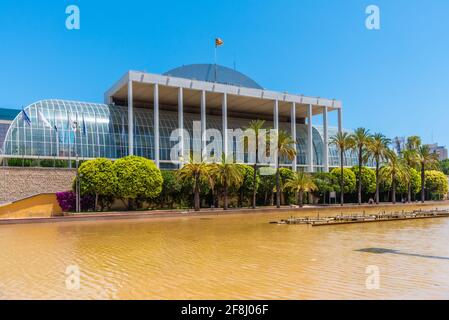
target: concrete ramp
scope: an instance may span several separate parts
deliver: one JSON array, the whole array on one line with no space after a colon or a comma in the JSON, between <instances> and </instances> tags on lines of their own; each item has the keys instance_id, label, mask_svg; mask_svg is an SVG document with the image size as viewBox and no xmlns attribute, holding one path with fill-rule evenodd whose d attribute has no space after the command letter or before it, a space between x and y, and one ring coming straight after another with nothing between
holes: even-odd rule
<instances>
[{"instance_id":1,"label":"concrete ramp","mask_svg":"<svg viewBox=\"0 0 449 320\"><path fill-rule=\"evenodd\" d=\"M0 219L29 218L42 218L62 215L62 210L59 205L56 198L56 194L52 193L45 193L32 196L12 202L0 205Z\"/></svg>"}]
</instances>

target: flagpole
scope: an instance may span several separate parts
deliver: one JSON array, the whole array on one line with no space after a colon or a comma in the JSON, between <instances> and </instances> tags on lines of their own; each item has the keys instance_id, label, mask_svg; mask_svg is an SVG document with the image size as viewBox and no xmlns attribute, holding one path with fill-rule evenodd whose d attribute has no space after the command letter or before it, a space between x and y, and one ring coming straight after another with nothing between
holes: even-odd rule
<instances>
[{"instance_id":1,"label":"flagpole","mask_svg":"<svg viewBox=\"0 0 449 320\"><path fill-rule=\"evenodd\" d=\"M30 137L31 147L30 149L31 153L31 157L34 153L33 136L32 121L30 124ZM31 107L30 110L30 117L32 116L31 111Z\"/></svg>"},{"instance_id":2,"label":"flagpole","mask_svg":"<svg viewBox=\"0 0 449 320\"><path fill-rule=\"evenodd\" d=\"M25 153L26 143L26 135L25 122L26 122L24 118L24 110L22 105L22 110L23 126L23 141L21 150L22 156L22 164L23 166L24 151Z\"/></svg>"},{"instance_id":3,"label":"flagpole","mask_svg":"<svg viewBox=\"0 0 449 320\"><path fill-rule=\"evenodd\" d=\"M76 159L75 159L76 179L76 212L80 212L80 198L79 179L79 175L78 171L79 165L78 151L77 142L77 136L78 118L78 114L76 114L76 119L72 126L73 126L74 134L75 151L75 155Z\"/></svg>"},{"instance_id":4,"label":"flagpole","mask_svg":"<svg viewBox=\"0 0 449 320\"><path fill-rule=\"evenodd\" d=\"M58 151L58 145L59 141L58 137L58 133L56 129L56 121L55 110L53 107L53 130L55 130L55 139L56 137L55 143L55 147L56 149L54 155L56 161L56 156L59 152ZM52 140L52 146L53 144L53 138Z\"/></svg>"},{"instance_id":5,"label":"flagpole","mask_svg":"<svg viewBox=\"0 0 449 320\"><path fill-rule=\"evenodd\" d=\"M217 82L217 46L215 43L214 58L214 82Z\"/></svg>"},{"instance_id":6,"label":"flagpole","mask_svg":"<svg viewBox=\"0 0 449 320\"><path fill-rule=\"evenodd\" d=\"M70 121L70 116L68 112L67 113L67 126L69 127L68 136L68 150L69 168L72 168L71 155L72 150L71 147L71 131L70 126L71 128Z\"/></svg>"}]
</instances>

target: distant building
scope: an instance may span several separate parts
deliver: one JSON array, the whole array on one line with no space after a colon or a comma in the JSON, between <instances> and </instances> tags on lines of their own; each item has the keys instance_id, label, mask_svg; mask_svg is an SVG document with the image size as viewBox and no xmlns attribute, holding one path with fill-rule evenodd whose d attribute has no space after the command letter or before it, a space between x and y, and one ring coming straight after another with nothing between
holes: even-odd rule
<instances>
[{"instance_id":1,"label":"distant building","mask_svg":"<svg viewBox=\"0 0 449 320\"><path fill-rule=\"evenodd\" d=\"M9 128L15 118L20 111L19 110L11 109L0 108L0 149L1 149Z\"/></svg>"},{"instance_id":2,"label":"distant building","mask_svg":"<svg viewBox=\"0 0 449 320\"><path fill-rule=\"evenodd\" d=\"M439 160L442 161L448 159L448 149L444 146L438 146L438 144L430 144L429 147L431 152L434 153L438 154Z\"/></svg>"}]
</instances>

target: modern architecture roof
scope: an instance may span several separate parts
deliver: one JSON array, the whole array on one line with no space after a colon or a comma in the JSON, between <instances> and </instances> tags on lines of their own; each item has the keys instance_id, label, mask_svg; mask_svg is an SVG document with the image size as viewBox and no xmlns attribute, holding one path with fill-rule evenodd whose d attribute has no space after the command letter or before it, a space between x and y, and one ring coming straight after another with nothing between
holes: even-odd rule
<instances>
[{"instance_id":1,"label":"modern architecture roof","mask_svg":"<svg viewBox=\"0 0 449 320\"><path fill-rule=\"evenodd\" d=\"M186 65L176 68L164 73L164 75L201 81L214 82L242 87L259 89L263 89L257 82L240 72L221 65L209 64L189 64L191 65Z\"/></svg>"}]
</instances>

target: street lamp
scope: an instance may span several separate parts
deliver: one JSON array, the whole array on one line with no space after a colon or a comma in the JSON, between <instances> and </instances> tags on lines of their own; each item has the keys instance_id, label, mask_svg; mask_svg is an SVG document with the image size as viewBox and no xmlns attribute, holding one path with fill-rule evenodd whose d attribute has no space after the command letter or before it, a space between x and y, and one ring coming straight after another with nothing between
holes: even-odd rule
<instances>
[{"instance_id":1,"label":"street lamp","mask_svg":"<svg viewBox=\"0 0 449 320\"><path fill-rule=\"evenodd\" d=\"M79 161L77 143L77 138L78 122L73 120L72 124L72 128L74 132L75 151L75 155L76 159L75 161L76 167L75 165L76 171L76 183L75 187L76 191L76 211L78 214L81 210L80 205L80 185L78 167L79 169Z\"/></svg>"}]
</instances>

